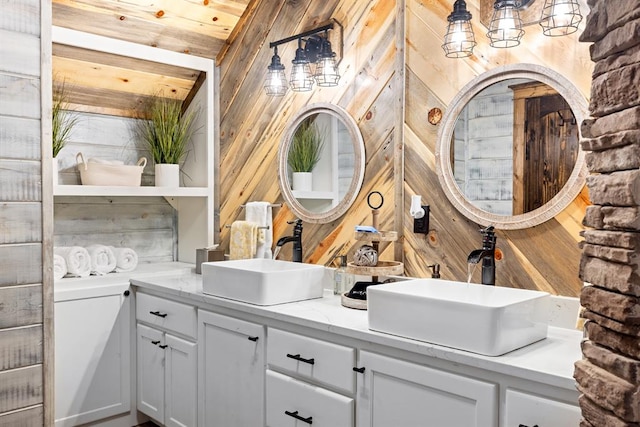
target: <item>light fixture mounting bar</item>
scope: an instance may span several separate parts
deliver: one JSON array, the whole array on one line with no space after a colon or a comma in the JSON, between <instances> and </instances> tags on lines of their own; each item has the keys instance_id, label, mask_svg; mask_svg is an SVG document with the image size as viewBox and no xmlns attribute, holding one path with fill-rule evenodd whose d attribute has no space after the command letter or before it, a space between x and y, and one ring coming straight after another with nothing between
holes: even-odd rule
<instances>
[{"instance_id":1,"label":"light fixture mounting bar","mask_svg":"<svg viewBox=\"0 0 640 427\"><path fill-rule=\"evenodd\" d=\"M268 47L273 48L282 44L302 38L317 34L324 31L329 30L334 28L334 22L329 22L331 23L316 28L311 30L300 33L283 39L272 42L271 41Z\"/></svg>"}]
</instances>

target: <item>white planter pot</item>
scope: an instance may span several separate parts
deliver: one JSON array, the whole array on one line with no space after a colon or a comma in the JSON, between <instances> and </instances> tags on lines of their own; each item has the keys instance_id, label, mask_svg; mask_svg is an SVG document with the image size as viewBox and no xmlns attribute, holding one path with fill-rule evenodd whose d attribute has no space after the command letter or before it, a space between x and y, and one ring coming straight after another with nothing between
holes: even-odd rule
<instances>
[{"instance_id":1,"label":"white planter pot","mask_svg":"<svg viewBox=\"0 0 640 427\"><path fill-rule=\"evenodd\" d=\"M52 157L52 182L54 186L58 185L59 184L59 180L58 173L59 173L58 160L55 156L53 159Z\"/></svg>"},{"instance_id":2,"label":"white planter pot","mask_svg":"<svg viewBox=\"0 0 640 427\"><path fill-rule=\"evenodd\" d=\"M312 179L313 175L312 172L294 172L292 178L293 178L292 189L295 191L312 191Z\"/></svg>"},{"instance_id":3,"label":"white planter pot","mask_svg":"<svg viewBox=\"0 0 640 427\"><path fill-rule=\"evenodd\" d=\"M155 187L179 187L179 165L175 164L155 164Z\"/></svg>"}]
</instances>

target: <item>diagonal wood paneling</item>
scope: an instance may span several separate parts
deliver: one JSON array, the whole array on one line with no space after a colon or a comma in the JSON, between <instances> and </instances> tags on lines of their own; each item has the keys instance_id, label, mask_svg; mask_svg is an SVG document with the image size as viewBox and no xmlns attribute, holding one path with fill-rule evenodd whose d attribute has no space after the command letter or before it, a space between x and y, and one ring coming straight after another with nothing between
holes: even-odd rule
<instances>
[{"instance_id":1,"label":"diagonal wood paneling","mask_svg":"<svg viewBox=\"0 0 640 427\"><path fill-rule=\"evenodd\" d=\"M303 235L304 258L308 262L326 264L336 253L351 253L360 245L352 238L355 224L371 224L371 212L366 203L366 195L375 189L385 194L385 203L380 214L380 225L386 229L394 229L395 201L394 148L397 143L397 127L393 112L395 103L402 93L402 84L397 82L396 76L399 65L396 47L397 3L383 0L373 1L330 0L325 2L280 0L271 2L259 2L250 15L244 17L244 24L227 50L220 65L220 112L221 118L220 141L220 201L221 245L228 248L228 230L223 226L245 216L239 205L251 200L267 200L271 202L282 202L277 175L277 150L287 124L300 107L315 102L332 102L345 108L356 120L364 136L367 162L364 184L353 206L346 215L328 224L305 224ZM342 76L339 87L316 89L308 93L289 93L283 98L266 97L262 88L265 71L273 53L268 43L309 29L332 18L342 25L344 33L344 49L340 69ZM292 227L285 222L294 218L287 205L274 212L274 239L290 234ZM297 45L293 42L279 47L279 54L288 70ZM393 244L382 247L382 259L393 259ZM290 247L281 252L283 260L290 257Z\"/></svg>"},{"instance_id":2,"label":"diagonal wood paneling","mask_svg":"<svg viewBox=\"0 0 640 427\"><path fill-rule=\"evenodd\" d=\"M417 0L407 0L406 14L407 28L405 127L405 191L404 210L408 212L411 194L422 194L424 202L431 205L430 230L429 236L417 236L411 233L411 217L405 215L405 273L414 276L429 277L428 264L440 263L442 278L465 281L467 277L466 255L481 245L479 226L467 220L454 209L440 188L435 169L435 149L438 127L430 125L426 120L428 111L434 106L446 110L447 104L464 85L481 73L500 65L522 62L544 65L561 73L575 83L585 96L589 93L592 65L589 60L588 45L578 43L578 34L559 38L543 37L537 25L528 27L521 46L511 49L494 49L489 47L485 35L486 30L479 21L479 0L468 0L467 5L474 18L473 23L478 45L469 59L450 59L445 57L440 47L446 26L446 16L451 12L452 2L445 0L437 0L427 3ZM585 190L572 204L550 221L530 229L498 232L498 245L503 257L497 264L497 283L501 285L543 290L562 295L577 296L582 286L578 273L580 254L578 243L588 199ZM480 280L479 267L472 278L476 283ZM583 15L587 12L586 4L582 1Z\"/></svg>"}]
</instances>

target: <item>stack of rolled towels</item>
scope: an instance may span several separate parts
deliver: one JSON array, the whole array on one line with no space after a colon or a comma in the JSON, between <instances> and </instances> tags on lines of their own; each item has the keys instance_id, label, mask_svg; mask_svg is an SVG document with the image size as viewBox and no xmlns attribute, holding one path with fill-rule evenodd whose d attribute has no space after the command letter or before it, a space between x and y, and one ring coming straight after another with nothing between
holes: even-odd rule
<instances>
[{"instance_id":1,"label":"stack of rolled towels","mask_svg":"<svg viewBox=\"0 0 640 427\"><path fill-rule=\"evenodd\" d=\"M94 244L86 247L77 246L59 247L54 247L54 279L58 280L64 277L86 277L90 275L103 275L112 272L128 272L133 270L137 267L138 261L138 256L134 249Z\"/></svg>"}]
</instances>

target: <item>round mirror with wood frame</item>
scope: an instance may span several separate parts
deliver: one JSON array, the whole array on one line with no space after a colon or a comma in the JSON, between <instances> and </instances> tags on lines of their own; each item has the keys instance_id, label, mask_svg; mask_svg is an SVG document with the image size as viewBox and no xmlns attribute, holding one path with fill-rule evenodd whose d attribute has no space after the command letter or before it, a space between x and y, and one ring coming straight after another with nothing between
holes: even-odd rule
<instances>
[{"instance_id":1,"label":"round mirror with wood frame","mask_svg":"<svg viewBox=\"0 0 640 427\"><path fill-rule=\"evenodd\" d=\"M291 121L280 144L278 155L279 162L278 169L280 188L285 201L296 216L304 221L314 223L326 223L334 220L345 214L356 198L364 180L365 154L363 137L355 120L341 107L328 103L315 103L302 108ZM320 141L320 151L317 165L309 172L312 176L310 187L304 189L294 188L298 182L293 176L291 157L297 142L310 127Z\"/></svg>"},{"instance_id":2,"label":"round mirror with wood frame","mask_svg":"<svg viewBox=\"0 0 640 427\"><path fill-rule=\"evenodd\" d=\"M453 100L444 115L438 134L436 149L436 169L440 183L448 199L464 216L482 226L492 225L498 229L523 229L540 224L552 218L568 206L583 188L587 171L585 166L584 153L578 146L574 165L563 186L555 191L553 197L540 206L528 209L522 207L517 188L522 182L522 177L514 176L514 195L513 207L510 215L495 213L471 200L460 188L459 183L454 175L454 144L456 128L460 116L470 102L480 93L492 86L508 80L516 82L530 82L523 85L512 85L514 92L513 99L517 98L516 86L525 92L530 91L536 96L540 89L528 89L535 86L547 87L559 94L569 106L574 120L578 127L586 116L588 108L587 101L573 84L561 75L554 71L542 66L531 64L513 64L499 67L480 75L463 87ZM526 158L523 148L516 143L526 138L522 134L523 122L514 120L513 170L522 170L522 163L532 160ZM525 115L522 105L518 106L516 99L513 115ZM545 162L544 158L537 161Z\"/></svg>"}]
</instances>

